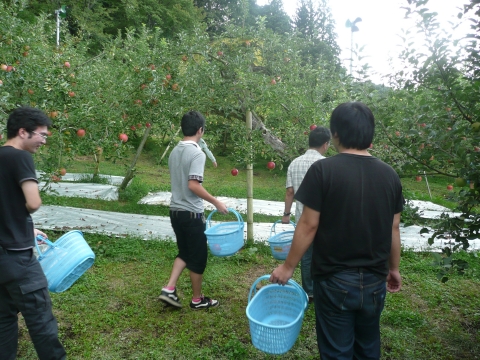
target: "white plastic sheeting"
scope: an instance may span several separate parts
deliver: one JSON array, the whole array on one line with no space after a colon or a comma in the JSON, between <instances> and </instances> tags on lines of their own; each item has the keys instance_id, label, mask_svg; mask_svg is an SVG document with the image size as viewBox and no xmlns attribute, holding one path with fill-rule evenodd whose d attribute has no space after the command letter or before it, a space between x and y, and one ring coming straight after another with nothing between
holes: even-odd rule
<instances>
[{"instance_id":1,"label":"white plastic sheeting","mask_svg":"<svg viewBox=\"0 0 480 360\"><path fill-rule=\"evenodd\" d=\"M43 206L32 216L36 227L41 228L66 232L75 229L90 233L102 233L115 236L125 236L130 235L137 236L143 239L175 239L175 235L171 227L169 217L131 214L57 206ZM118 199L117 186L96 184L63 182L52 183L52 189L60 195L114 200ZM432 250L439 249L452 244L448 241L437 239L433 245L429 246L427 241L432 232L420 235L420 226L405 227L401 224L401 240L404 247L419 250ZM253 200L253 207L255 213L281 217L284 209L284 203L280 202L260 200ZM421 215L426 218L438 218L444 211L453 216L458 215L441 206L429 202L419 201L412 201L411 205L419 208ZM161 192L148 195L138 202L145 204L169 205L171 193L167 192ZM272 223L254 223L254 240L265 242L270 238ZM246 213L246 199L239 199L220 197L218 198L229 206L242 213ZM72 181L84 178L84 174L66 174L63 179ZM276 233L292 229L291 225L278 224L275 228ZM480 250L480 239L469 241L471 250ZM111 176L112 183L120 184L123 178ZM206 208L213 211L214 207L209 203L205 202ZM244 238L246 238L247 223L244 223ZM213 217L212 225L217 223ZM293 204L292 213L296 209Z\"/></svg>"},{"instance_id":2,"label":"white plastic sheeting","mask_svg":"<svg viewBox=\"0 0 480 360\"><path fill-rule=\"evenodd\" d=\"M454 213L447 208L434 204L430 202L413 200L410 204L414 207L418 207L421 217L433 219L439 217L444 212L452 216L456 216L460 214ZM261 200L253 200L253 209L254 213L275 216L282 216L284 209L284 202L269 201ZM141 204L160 205L169 206L170 202L171 194L170 192L157 192L155 193L150 193L137 203ZM241 199L222 197L216 197L229 207L233 208L239 212L246 213L247 211L247 203L246 199ZM209 210L215 210L214 206L208 202L204 201L205 208ZM293 202L291 211L295 215L295 202Z\"/></svg>"},{"instance_id":3,"label":"white plastic sheeting","mask_svg":"<svg viewBox=\"0 0 480 360\"><path fill-rule=\"evenodd\" d=\"M44 206L32 215L36 227L40 228L66 232L75 229L92 233L102 233L117 236L134 235L146 240L157 239L161 240L170 239L175 240L175 235L171 227L169 217L118 213L58 206ZM417 226L404 227L401 224L401 240L404 247L420 251L440 249L448 245L448 241L442 240L436 240L432 246L428 245L427 239L433 233L419 235L421 227ZM254 240L264 242L269 239L273 223L254 223ZM480 240L470 240L470 250L480 250ZM276 232L291 230L291 225L278 224L275 228ZM247 223L244 223L244 238L246 238ZM216 225L217 221L212 221L212 225Z\"/></svg>"},{"instance_id":4,"label":"white plastic sheeting","mask_svg":"<svg viewBox=\"0 0 480 360\"><path fill-rule=\"evenodd\" d=\"M118 200L118 187L122 182L124 178L120 176L100 175L99 176L105 179L110 184L101 184L77 182L81 180L87 179L91 174L74 173L70 174L68 173L62 177L62 181L58 182L50 182L49 186L46 190L46 193L54 195L73 197L80 197L113 201ZM47 183L41 181L38 188L43 189ZM37 176L39 179L43 172L37 172Z\"/></svg>"},{"instance_id":5,"label":"white plastic sheeting","mask_svg":"<svg viewBox=\"0 0 480 360\"><path fill-rule=\"evenodd\" d=\"M254 213L275 216L282 216L284 209L284 203L280 202L261 200L257 200L253 199L253 205ZM139 201L138 204L160 205L169 206L171 196L171 192L159 192L155 193L150 193ZM226 204L227 207L232 208L239 212L243 213L247 213L247 200L245 199L229 198L220 196L216 198ZM213 210L216 208L210 203L204 200L204 207L208 210ZM293 202L291 211L293 215L295 211L295 204ZM294 219L294 216L291 217Z\"/></svg>"}]
</instances>

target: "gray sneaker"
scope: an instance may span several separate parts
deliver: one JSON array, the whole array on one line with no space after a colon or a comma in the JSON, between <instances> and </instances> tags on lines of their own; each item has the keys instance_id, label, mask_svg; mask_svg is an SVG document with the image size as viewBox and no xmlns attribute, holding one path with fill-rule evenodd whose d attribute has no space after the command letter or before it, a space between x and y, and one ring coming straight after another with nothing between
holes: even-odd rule
<instances>
[{"instance_id":1,"label":"gray sneaker","mask_svg":"<svg viewBox=\"0 0 480 360\"><path fill-rule=\"evenodd\" d=\"M180 302L175 289L173 291L165 290L167 289L162 289L161 294L159 297L160 300L165 303L165 304L174 306L180 308L183 306Z\"/></svg>"}]
</instances>

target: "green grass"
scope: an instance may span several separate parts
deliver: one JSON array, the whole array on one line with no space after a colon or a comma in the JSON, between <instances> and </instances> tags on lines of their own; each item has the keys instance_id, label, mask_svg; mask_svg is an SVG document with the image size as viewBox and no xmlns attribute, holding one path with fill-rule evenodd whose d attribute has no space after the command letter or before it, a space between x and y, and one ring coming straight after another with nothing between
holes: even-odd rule
<instances>
[{"instance_id":1,"label":"green grass","mask_svg":"<svg viewBox=\"0 0 480 360\"><path fill-rule=\"evenodd\" d=\"M319 359L315 331L314 309L310 306L306 311L300 336L291 351L279 357L266 355L254 348L251 343L248 320L245 313L250 285L260 276L271 272L280 262L272 258L269 247L249 242L244 249L232 257L222 258L210 256L204 278L203 292L220 300L221 307L204 312L194 312L185 307L179 310L166 307L157 300L161 288L167 282L176 253L176 244L170 241L144 241L133 237L119 238L93 234L84 235L97 256L94 266L69 290L60 294L52 294L55 315L58 319L60 335L71 359ZM382 344L382 359L476 359L480 353L480 265L477 253L456 252L455 257L466 260L470 266L464 275L452 274L444 285L436 278L439 268L433 265L433 258L430 254L403 251L401 265L403 288L399 294L388 294L381 322ZM165 164L158 165L158 160L163 152L150 143L151 149L144 154L137 165L137 174L131 185L121 194L119 202L42 195L43 203L120 212L168 216L168 207L136 204L142 197L153 191L170 191L168 168ZM204 187L213 195L246 198L246 171L226 157L217 156L219 167L215 169L207 159ZM283 202L285 191L286 164L269 172L262 159L254 170L254 198ZM453 207L446 189L449 179L428 176L433 202L449 207ZM401 180L408 199L430 200L425 181L417 182L405 177ZM37 358L22 319L18 359L30 360ZM100 168L102 174L123 175L130 159L125 159L114 164L102 162ZM185 272L179 280L178 289L184 305L188 305L191 294L190 280ZM68 172L92 172L92 159L83 158L70 164ZM271 223L279 218L255 214L254 220ZM230 170L236 166L240 172L237 177L230 176ZM300 272L297 268L293 278L300 283ZM58 238L62 233L48 232L52 239Z\"/></svg>"},{"instance_id":2,"label":"green grass","mask_svg":"<svg viewBox=\"0 0 480 360\"><path fill-rule=\"evenodd\" d=\"M266 355L252 347L248 320L245 313L250 286L258 276L270 273L280 262L273 259L267 246L249 243L240 253L228 258L209 257L204 279L203 290L206 295L215 296L221 303L220 307L204 312L194 312L187 308L191 293L189 275L183 274L177 286L185 308L178 310L165 306L157 300L161 287L167 282L176 252L176 244L169 241L145 241L133 238L120 239L101 235L84 234L97 256L94 266L66 292L52 295L54 310L59 323L60 337L71 359L319 359L316 345L314 309L311 305L307 310L299 338L292 349L285 355L277 357ZM401 268L404 281L403 290L397 294L388 294L381 322L383 359L474 359L480 352L480 263L473 254L461 253L472 265L471 271L463 276L454 275L445 285L436 280L436 268L432 266L432 258L426 253L403 252ZM35 359L32 345L21 319L19 359ZM293 277L300 283L298 268Z\"/></svg>"}]
</instances>

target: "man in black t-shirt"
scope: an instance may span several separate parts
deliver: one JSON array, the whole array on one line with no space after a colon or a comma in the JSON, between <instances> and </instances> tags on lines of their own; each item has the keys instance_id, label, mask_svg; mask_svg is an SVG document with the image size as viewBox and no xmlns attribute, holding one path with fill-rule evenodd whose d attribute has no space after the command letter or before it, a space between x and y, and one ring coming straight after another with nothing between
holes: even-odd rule
<instances>
[{"instance_id":1,"label":"man in black t-shirt","mask_svg":"<svg viewBox=\"0 0 480 360\"><path fill-rule=\"evenodd\" d=\"M294 198L304 204L304 210L296 228L291 248L285 263L274 270L270 278L271 282L285 284L291 276L302 255L313 241L312 272L316 318L317 341L322 360L333 359L380 359L380 315L383 309L386 292L398 292L401 287L401 277L399 272L400 252L400 214L403 209L402 187L398 176L392 168L367 152L374 136L374 116L368 107L358 102L340 104L332 113L330 123L333 145L340 154L317 162L311 166Z\"/></svg>"},{"instance_id":2,"label":"man in black t-shirt","mask_svg":"<svg viewBox=\"0 0 480 360\"><path fill-rule=\"evenodd\" d=\"M18 338L18 313L21 311L39 359L66 359L66 353L58 338L58 329L56 320L53 315L47 280L41 267L33 252L34 240L37 234L46 235L34 227L30 214L39 209L41 203L32 155L41 146L46 143L48 127L52 122L41 110L25 107L14 109L7 121L7 141L0 149L0 359L16 359Z\"/></svg>"}]
</instances>

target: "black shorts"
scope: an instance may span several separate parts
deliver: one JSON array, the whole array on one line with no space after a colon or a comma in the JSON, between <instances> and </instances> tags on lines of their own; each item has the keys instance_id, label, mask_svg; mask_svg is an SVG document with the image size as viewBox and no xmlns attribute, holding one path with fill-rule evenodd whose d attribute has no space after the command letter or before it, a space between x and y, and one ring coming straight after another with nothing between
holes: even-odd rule
<instances>
[{"instance_id":1,"label":"black shorts","mask_svg":"<svg viewBox=\"0 0 480 360\"><path fill-rule=\"evenodd\" d=\"M186 268L195 273L202 275L206 267L208 253L207 242L207 238L204 232L205 230L205 217L203 213L195 213L187 211L178 211L170 210L170 220L177 239L177 245L179 252L177 256L186 263Z\"/></svg>"}]
</instances>

